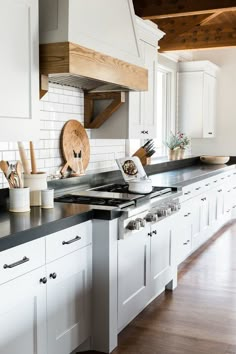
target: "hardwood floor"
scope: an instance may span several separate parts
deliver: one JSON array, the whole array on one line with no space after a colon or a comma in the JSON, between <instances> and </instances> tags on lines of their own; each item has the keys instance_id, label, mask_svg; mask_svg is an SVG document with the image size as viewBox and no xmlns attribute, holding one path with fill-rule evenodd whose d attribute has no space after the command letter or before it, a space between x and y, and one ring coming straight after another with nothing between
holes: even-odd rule
<instances>
[{"instance_id":1,"label":"hardwood floor","mask_svg":"<svg viewBox=\"0 0 236 354\"><path fill-rule=\"evenodd\" d=\"M178 288L173 292L167 291L155 300L119 334L119 347L111 354L236 354L236 223L232 223L224 228L187 260L182 264L179 274L179 281Z\"/></svg>"}]
</instances>

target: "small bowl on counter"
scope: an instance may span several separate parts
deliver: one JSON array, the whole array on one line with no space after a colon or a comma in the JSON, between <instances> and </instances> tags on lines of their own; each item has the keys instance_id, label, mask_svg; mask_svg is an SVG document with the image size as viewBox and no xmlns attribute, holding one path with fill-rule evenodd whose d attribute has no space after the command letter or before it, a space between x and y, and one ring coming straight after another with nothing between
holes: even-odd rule
<instances>
[{"instance_id":1,"label":"small bowl on counter","mask_svg":"<svg viewBox=\"0 0 236 354\"><path fill-rule=\"evenodd\" d=\"M214 165L221 164L225 164L229 161L230 157L228 156L216 156L206 155L202 155L204 156L200 156L201 163L202 162L206 164L210 164Z\"/></svg>"}]
</instances>

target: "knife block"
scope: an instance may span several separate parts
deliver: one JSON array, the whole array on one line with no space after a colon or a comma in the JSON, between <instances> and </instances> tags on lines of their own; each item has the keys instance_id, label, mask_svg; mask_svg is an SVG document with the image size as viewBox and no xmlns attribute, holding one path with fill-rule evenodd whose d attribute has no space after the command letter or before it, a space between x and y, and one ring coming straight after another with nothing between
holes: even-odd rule
<instances>
[{"instance_id":1,"label":"knife block","mask_svg":"<svg viewBox=\"0 0 236 354\"><path fill-rule=\"evenodd\" d=\"M146 152L144 148L140 147L142 148L140 148L132 155L135 156L139 157L140 160L143 166L150 164L151 160L151 158L146 156Z\"/></svg>"}]
</instances>

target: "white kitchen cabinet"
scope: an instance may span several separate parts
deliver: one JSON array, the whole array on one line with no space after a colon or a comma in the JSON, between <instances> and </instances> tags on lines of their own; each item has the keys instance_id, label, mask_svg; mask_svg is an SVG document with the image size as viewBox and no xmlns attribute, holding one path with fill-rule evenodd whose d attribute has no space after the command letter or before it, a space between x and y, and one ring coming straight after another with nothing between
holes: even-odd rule
<instances>
[{"instance_id":1,"label":"white kitchen cabinet","mask_svg":"<svg viewBox=\"0 0 236 354\"><path fill-rule=\"evenodd\" d=\"M149 294L150 254L150 244L149 227L142 228L142 230L135 232L130 236L124 239L118 241L118 328L121 329L126 325L144 308L147 303L149 298Z\"/></svg>"},{"instance_id":2,"label":"white kitchen cabinet","mask_svg":"<svg viewBox=\"0 0 236 354\"><path fill-rule=\"evenodd\" d=\"M10 0L8 1L0 0L0 30L1 52L1 64L0 68L1 86L2 88L0 98L0 141L8 141L31 140L39 138L39 76L38 49L39 45L38 36L38 2L34 0Z\"/></svg>"},{"instance_id":3,"label":"white kitchen cabinet","mask_svg":"<svg viewBox=\"0 0 236 354\"><path fill-rule=\"evenodd\" d=\"M172 278L172 265L173 261L171 253L172 247L172 237L171 233L172 231L172 226L171 222L172 218L166 218L152 225L151 230L151 235L150 242L151 240L150 253L150 271L151 277L150 281L151 295L150 293L151 298L158 295L162 292L166 285Z\"/></svg>"},{"instance_id":4,"label":"white kitchen cabinet","mask_svg":"<svg viewBox=\"0 0 236 354\"><path fill-rule=\"evenodd\" d=\"M91 138L107 138L140 139L145 139L156 138L157 134L157 66L158 64L157 59L158 41L163 37L164 33L158 29L156 25L150 21L139 19L141 18L136 17L136 21L140 46L140 51L144 67L148 69L148 91L142 92L130 92L126 94L126 102L98 129L93 129L91 132Z\"/></svg>"},{"instance_id":5,"label":"white kitchen cabinet","mask_svg":"<svg viewBox=\"0 0 236 354\"><path fill-rule=\"evenodd\" d=\"M0 353L5 354L20 354L18 353L30 354L34 353L41 354L47 354L46 311L46 284L39 280L46 277L46 271L44 266L8 282L0 286L1 299L0 304Z\"/></svg>"},{"instance_id":6,"label":"white kitchen cabinet","mask_svg":"<svg viewBox=\"0 0 236 354\"><path fill-rule=\"evenodd\" d=\"M216 75L218 68L216 65L208 61L195 61L193 62L185 62L179 63L178 84L178 129L193 138L211 138L215 137L216 109Z\"/></svg>"},{"instance_id":7,"label":"white kitchen cabinet","mask_svg":"<svg viewBox=\"0 0 236 354\"><path fill-rule=\"evenodd\" d=\"M185 202L181 204L181 210L179 214L178 223L178 227L174 228L173 231L174 236L176 240L177 249L176 250L176 261L177 265L187 258L187 256L191 253L192 247L192 219L193 205L191 200Z\"/></svg>"},{"instance_id":8,"label":"white kitchen cabinet","mask_svg":"<svg viewBox=\"0 0 236 354\"><path fill-rule=\"evenodd\" d=\"M90 321L91 315L91 301L92 279L92 247L90 245L46 265L48 282L47 285L47 315L48 337L48 353L53 354L69 354L88 338L91 336L91 325Z\"/></svg>"}]
</instances>

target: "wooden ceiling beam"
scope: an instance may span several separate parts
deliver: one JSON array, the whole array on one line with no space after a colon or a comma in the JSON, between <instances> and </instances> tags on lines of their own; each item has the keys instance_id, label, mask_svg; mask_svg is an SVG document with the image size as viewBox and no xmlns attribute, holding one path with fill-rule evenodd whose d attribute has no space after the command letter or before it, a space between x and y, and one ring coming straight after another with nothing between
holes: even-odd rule
<instances>
[{"instance_id":1,"label":"wooden ceiling beam","mask_svg":"<svg viewBox=\"0 0 236 354\"><path fill-rule=\"evenodd\" d=\"M236 0L178 0L158 0L160 1L152 0L133 0L135 11L137 15L145 19L150 19L150 20L167 18L185 16L200 14L205 14L220 11L236 11Z\"/></svg>"},{"instance_id":2,"label":"wooden ceiling beam","mask_svg":"<svg viewBox=\"0 0 236 354\"><path fill-rule=\"evenodd\" d=\"M171 39L164 39L159 42L160 46L160 52L173 51L185 50L206 49L211 48L232 47L236 47L236 27L221 27L217 24L215 25L209 25L204 27L197 26L189 32L184 33L176 37L174 41Z\"/></svg>"}]
</instances>

